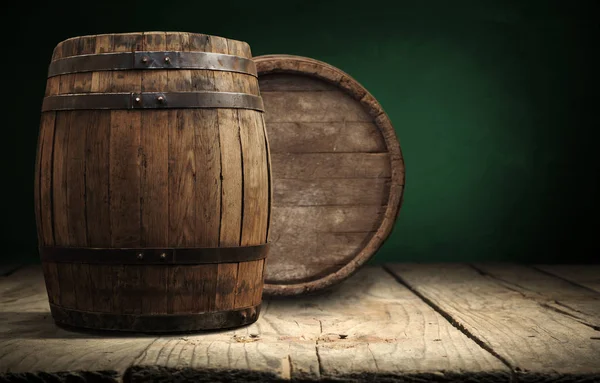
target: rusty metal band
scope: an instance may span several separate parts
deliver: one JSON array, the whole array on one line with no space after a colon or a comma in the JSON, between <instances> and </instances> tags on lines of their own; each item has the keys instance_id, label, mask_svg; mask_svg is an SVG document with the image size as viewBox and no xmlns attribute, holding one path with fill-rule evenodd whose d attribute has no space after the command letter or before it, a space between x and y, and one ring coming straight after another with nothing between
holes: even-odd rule
<instances>
[{"instance_id":1,"label":"rusty metal band","mask_svg":"<svg viewBox=\"0 0 600 383\"><path fill-rule=\"evenodd\" d=\"M226 263L253 261L266 258L269 248L268 244L240 247L200 248L99 248L77 247L40 247L41 260L47 262L70 263L99 264L134 264L138 265L155 264L203 264Z\"/></svg>"},{"instance_id":2,"label":"rusty metal band","mask_svg":"<svg viewBox=\"0 0 600 383\"><path fill-rule=\"evenodd\" d=\"M50 64L48 72L48 77L64 74L98 71L128 70L177 69L195 69L232 72L247 74L257 77L257 72L253 60L233 55L207 52L152 51L143 51L141 52L127 52L92 54L75 56L58 59Z\"/></svg>"},{"instance_id":3,"label":"rusty metal band","mask_svg":"<svg viewBox=\"0 0 600 383\"><path fill-rule=\"evenodd\" d=\"M246 109L264 111L264 105L261 97L243 93L202 91L204 92L154 92L132 93L94 93L57 95L44 98L41 111L73 110L126 109L158 109L181 108L223 108Z\"/></svg>"},{"instance_id":4,"label":"rusty metal band","mask_svg":"<svg viewBox=\"0 0 600 383\"><path fill-rule=\"evenodd\" d=\"M50 303L51 314L57 324L75 327L100 330L165 333L171 333L219 329L238 327L255 322L260 314L261 305L225 311L184 314L154 315L139 315L93 312L71 309Z\"/></svg>"}]
</instances>

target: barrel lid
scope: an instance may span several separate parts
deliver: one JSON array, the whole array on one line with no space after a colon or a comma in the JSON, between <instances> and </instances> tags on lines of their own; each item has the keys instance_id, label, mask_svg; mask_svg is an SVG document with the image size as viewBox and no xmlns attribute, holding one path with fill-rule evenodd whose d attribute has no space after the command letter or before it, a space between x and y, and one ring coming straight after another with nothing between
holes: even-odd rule
<instances>
[{"instance_id":1,"label":"barrel lid","mask_svg":"<svg viewBox=\"0 0 600 383\"><path fill-rule=\"evenodd\" d=\"M359 83L343 71L326 63L305 57L286 55L267 55L254 58L259 76L259 84L265 107L265 119L270 147L273 181L273 192L270 234L271 248L267 262L265 284L265 295L296 295L318 291L334 285L351 275L375 254L391 232L401 205L405 178L404 163L399 143L389 118L374 97Z\"/></svg>"}]
</instances>

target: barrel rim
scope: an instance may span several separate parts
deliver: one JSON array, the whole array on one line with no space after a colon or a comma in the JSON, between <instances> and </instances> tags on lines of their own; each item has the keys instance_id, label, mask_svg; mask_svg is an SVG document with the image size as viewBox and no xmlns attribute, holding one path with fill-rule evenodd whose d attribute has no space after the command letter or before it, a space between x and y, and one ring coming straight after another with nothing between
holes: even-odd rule
<instances>
[{"instance_id":1,"label":"barrel rim","mask_svg":"<svg viewBox=\"0 0 600 383\"><path fill-rule=\"evenodd\" d=\"M388 201L383 218L377 229L368 242L354 258L335 272L309 281L285 284L280 282L274 283L265 278L264 294L274 296L287 296L315 292L332 286L348 278L360 269L368 260L372 258L389 236L393 228L402 204L405 181L405 165L399 141L389 118L377 100L356 80L342 70L324 62L306 57L283 54L269 54L252 58L256 64L259 80L261 76L278 73L303 75L320 79L335 86L359 102L369 114L381 132L390 157L390 162L392 173Z\"/></svg>"},{"instance_id":2,"label":"barrel rim","mask_svg":"<svg viewBox=\"0 0 600 383\"><path fill-rule=\"evenodd\" d=\"M131 314L83 311L50 303L50 312L56 324L65 326L93 330L150 333L182 333L209 330L216 330L239 327L253 323L257 320L260 314L261 304L228 310L209 312L177 314Z\"/></svg>"},{"instance_id":3,"label":"barrel rim","mask_svg":"<svg viewBox=\"0 0 600 383\"><path fill-rule=\"evenodd\" d=\"M245 44L250 52L250 47L249 43L243 40L234 39L226 37L221 36L202 33L195 32L177 31L143 31L139 32L119 32L113 33L91 34L77 36L73 36L62 40L57 43L52 52L54 52L65 43L70 42L74 40L85 38L87 39L100 37L111 36L143 35L147 33L163 33L167 34L172 33L172 34L177 33L181 34L196 35L220 38L223 38L229 41ZM55 54L53 54L51 61L55 61ZM238 57L244 57L243 55Z\"/></svg>"}]
</instances>

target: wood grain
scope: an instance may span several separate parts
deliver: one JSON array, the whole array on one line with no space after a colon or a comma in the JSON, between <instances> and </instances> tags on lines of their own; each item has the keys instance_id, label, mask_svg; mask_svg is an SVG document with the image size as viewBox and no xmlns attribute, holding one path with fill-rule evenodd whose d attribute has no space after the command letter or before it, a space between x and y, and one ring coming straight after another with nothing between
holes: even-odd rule
<instances>
[{"instance_id":1,"label":"wood grain","mask_svg":"<svg viewBox=\"0 0 600 383\"><path fill-rule=\"evenodd\" d=\"M318 231L307 234L305 230L299 230L290 226L283 239L279 238L271 246L271 251L280 254L293 253L297 256L283 262L275 258L269 258L266 279L267 283L273 284L294 282L301 283L316 278L324 277L338 270L354 258L357 252L370 241L375 232L371 231L355 232L324 232ZM321 255L327 253L327 258Z\"/></svg>"},{"instance_id":2,"label":"wood grain","mask_svg":"<svg viewBox=\"0 0 600 383\"><path fill-rule=\"evenodd\" d=\"M389 155L386 153L271 153L273 165L273 175L275 179L309 179L324 178L329 179L334 178L338 179L349 178L377 178L390 177Z\"/></svg>"},{"instance_id":3,"label":"wood grain","mask_svg":"<svg viewBox=\"0 0 600 383\"><path fill-rule=\"evenodd\" d=\"M100 93L108 91L112 88L112 83L113 73L110 71L100 71L98 72L92 72L91 88L91 92L96 92ZM100 35L96 36L95 53L104 53L113 52L114 48L114 39L112 34L108 34L106 35Z\"/></svg>"},{"instance_id":4,"label":"wood grain","mask_svg":"<svg viewBox=\"0 0 600 383\"><path fill-rule=\"evenodd\" d=\"M315 122L311 123L305 122L271 122L268 126L271 136L270 144L273 153L339 153L358 152L377 153L386 151L385 144L383 138L376 125L372 122Z\"/></svg>"},{"instance_id":5,"label":"wood grain","mask_svg":"<svg viewBox=\"0 0 600 383\"><path fill-rule=\"evenodd\" d=\"M342 120L350 122L367 122L372 121L371 117L359 105L357 101L351 98L340 91L296 91L292 92L282 91L261 92L266 108L265 120L267 124L274 123L289 122L338 122Z\"/></svg>"},{"instance_id":6,"label":"wood grain","mask_svg":"<svg viewBox=\"0 0 600 383\"><path fill-rule=\"evenodd\" d=\"M68 148L66 162L67 160L67 173L66 177L67 189L67 206L68 238L67 245L72 246L87 246L86 195L86 134L87 128L90 124L91 114L86 111L72 111L69 123L69 130L67 144Z\"/></svg>"},{"instance_id":7,"label":"wood grain","mask_svg":"<svg viewBox=\"0 0 600 383\"><path fill-rule=\"evenodd\" d=\"M256 111L246 110L239 110L238 114L240 126L240 140L242 152L243 170L243 215L241 241L241 246L254 245L264 243L267 229L269 194L269 181L264 133L260 114Z\"/></svg>"},{"instance_id":8,"label":"wood grain","mask_svg":"<svg viewBox=\"0 0 600 383\"><path fill-rule=\"evenodd\" d=\"M52 246L111 248L240 246L242 236L244 244L265 244L270 205L270 165L267 161L267 142L261 113L254 111L238 116L238 109L208 108L159 110L88 110L45 112L42 117L36 164L35 193L36 220L41 244ZM43 263L49 301L59 306L95 313L143 315L150 314L189 314L238 309L260 304L265 263L260 259L241 266L237 263L188 265L115 265ZM215 81L215 70L170 70L131 70L76 73L58 76L47 84L47 94L179 91L245 91L258 94L256 77L220 71ZM147 32L83 36L63 41L55 48L53 59L97 53L174 50L179 51L210 51L235 54L250 59L250 49L246 43L206 35L177 32ZM82 323L78 325L100 328L108 323ZM246 164L242 159L242 138Z\"/></svg>"},{"instance_id":9,"label":"wood grain","mask_svg":"<svg viewBox=\"0 0 600 383\"><path fill-rule=\"evenodd\" d=\"M36 187L37 199L38 203L37 207L38 211L38 236L40 245L54 245L52 200L53 175L53 158L54 144L55 122L56 112L46 112L42 114L38 142L37 165L36 169L37 173L35 177L38 183Z\"/></svg>"},{"instance_id":10,"label":"wood grain","mask_svg":"<svg viewBox=\"0 0 600 383\"><path fill-rule=\"evenodd\" d=\"M54 234L54 241L55 245L67 246L69 242L68 202L68 186L67 182L68 166L68 144L70 120L72 112L67 111L65 112L57 112L55 127L53 155L52 185L53 210L52 214Z\"/></svg>"},{"instance_id":11,"label":"wood grain","mask_svg":"<svg viewBox=\"0 0 600 383\"><path fill-rule=\"evenodd\" d=\"M353 206L360 205L380 205L389 194L389 187L390 179L386 178L366 179L362 178L322 179L289 179L281 178L274 181L274 195L273 202L274 206L308 206L331 205L349 205Z\"/></svg>"},{"instance_id":12,"label":"wood grain","mask_svg":"<svg viewBox=\"0 0 600 383\"><path fill-rule=\"evenodd\" d=\"M285 55L266 55L254 59L259 73L259 81L265 105L265 119L271 153L273 194L272 223L269 227L269 235L274 243L267 265L267 282L264 292L275 295L291 295L308 293L329 287L349 276L373 255L390 233L398 213L404 188L404 164L395 132L388 117L372 95L349 75L326 63L304 57ZM343 246L335 242L329 249L323 234L347 231L374 232L356 241L347 241ZM344 215L339 208L377 206L382 208L365 211L364 224ZM307 220L308 224L295 224L300 220ZM315 207L309 211L295 208Z\"/></svg>"},{"instance_id":13,"label":"wood grain","mask_svg":"<svg viewBox=\"0 0 600 383\"><path fill-rule=\"evenodd\" d=\"M598 336L598 332L569 316L541 306L537 302L524 296L518 291L511 290L494 280L486 277L469 266L445 264L436 265L432 264L392 264L387 267L402 281L439 311L444 313L455 325L476 339L478 343L498 356L516 371L519 380L533 379L536 375L549 376L557 380L561 374L586 374L598 372L598 355L600 355L600 343L593 338Z\"/></svg>"},{"instance_id":14,"label":"wood grain","mask_svg":"<svg viewBox=\"0 0 600 383\"><path fill-rule=\"evenodd\" d=\"M86 133L85 183L86 187L85 200L86 209L87 245L97 247L111 243L111 226L110 217L111 213L110 200L110 151L111 117L111 111L89 111L90 119L89 124L85 127Z\"/></svg>"},{"instance_id":15,"label":"wood grain","mask_svg":"<svg viewBox=\"0 0 600 383\"><path fill-rule=\"evenodd\" d=\"M109 176L111 214L110 212L111 242L112 247L137 247L140 240L140 152L141 111L111 111L110 156L109 161L110 165Z\"/></svg>"},{"instance_id":16,"label":"wood grain","mask_svg":"<svg viewBox=\"0 0 600 383\"><path fill-rule=\"evenodd\" d=\"M196 201L194 197L195 173L196 164L194 148L194 117L191 111L183 110L176 110L176 118L169 120L169 229L169 238L170 246L193 247L195 241L196 219L194 215Z\"/></svg>"},{"instance_id":17,"label":"wood grain","mask_svg":"<svg viewBox=\"0 0 600 383\"><path fill-rule=\"evenodd\" d=\"M63 374L76 372L83 382L85 376L103 373L117 381L161 381L174 378L189 381L262 381L271 382L287 380L376 381L430 381L448 382L475 381L493 382L510 381L510 370L496 358L484 350L448 322L439 314L380 268L366 268L333 290L316 296L264 302L262 316L256 323L240 329L192 335L166 336L108 336L93 333L85 334L65 330L54 325L49 315L43 282L38 267L22 270L0 281L0 316L4 319L0 323L0 378L14 379L16 374L31 377L37 374L56 380Z\"/></svg>"},{"instance_id":18,"label":"wood grain","mask_svg":"<svg viewBox=\"0 0 600 383\"><path fill-rule=\"evenodd\" d=\"M145 247L154 247L169 246L169 218L170 214L169 205L169 135L172 119L176 119L176 111L151 111L142 114L141 127L141 142L142 160L140 192L141 198L140 204L141 236L140 244Z\"/></svg>"},{"instance_id":19,"label":"wood grain","mask_svg":"<svg viewBox=\"0 0 600 383\"><path fill-rule=\"evenodd\" d=\"M195 205L196 246L213 247L218 247L220 242L221 212L221 150L219 136L218 110L199 110L194 112L195 124L194 138L196 167L195 188L195 199L202 202Z\"/></svg>"},{"instance_id":20,"label":"wood grain","mask_svg":"<svg viewBox=\"0 0 600 383\"><path fill-rule=\"evenodd\" d=\"M221 246L239 246L240 242L240 238L242 217L242 202L243 182L241 150L238 116L238 112L234 110L219 110L218 113L220 146L221 150L221 215L220 242Z\"/></svg>"},{"instance_id":21,"label":"wood grain","mask_svg":"<svg viewBox=\"0 0 600 383\"><path fill-rule=\"evenodd\" d=\"M530 267L511 264L481 263L473 265L480 272L496 280L508 288L519 292L523 295L538 302L542 306L568 315L593 328L600 330L600 293L588 289L544 273Z\"/></svg>"},{"instance_id":22,"label":"wood grain","mask_svg":"<svg viewBox=\"0 0 600 383\"><path fill-rule=\"evenodd\" d=\"M536 265L535 267L543 271L555 276L595 291L600 293L600 266L596 265Z\"/></svg>"}]
</instances>

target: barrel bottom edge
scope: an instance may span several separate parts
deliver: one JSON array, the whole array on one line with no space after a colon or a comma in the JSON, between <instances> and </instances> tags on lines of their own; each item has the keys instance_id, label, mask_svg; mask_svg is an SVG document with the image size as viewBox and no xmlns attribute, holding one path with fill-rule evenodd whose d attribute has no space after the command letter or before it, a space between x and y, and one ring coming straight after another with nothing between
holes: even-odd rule
<instances>
[{"instance_id":1,"label":"barrel bottom edge","mask_svg":"<svg viewBox=\"0 0 600 383\"><path fill-rule=\"evenodd\" d=\"M183 314L159 314L155 315L147 314L143 315L108 313L83 311L50 304L51 313L54 320L57 325L68 328L107 331L150 333L185 333L212 330L219 330L244 326L256 322L259 316L261 305L252 306L224 311Z\"/></svg>"}]
</instances>

